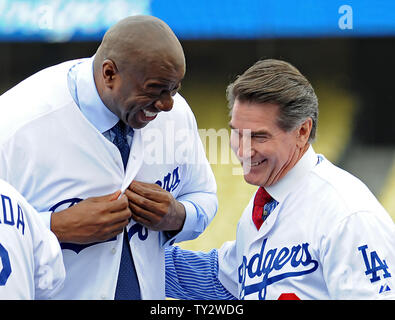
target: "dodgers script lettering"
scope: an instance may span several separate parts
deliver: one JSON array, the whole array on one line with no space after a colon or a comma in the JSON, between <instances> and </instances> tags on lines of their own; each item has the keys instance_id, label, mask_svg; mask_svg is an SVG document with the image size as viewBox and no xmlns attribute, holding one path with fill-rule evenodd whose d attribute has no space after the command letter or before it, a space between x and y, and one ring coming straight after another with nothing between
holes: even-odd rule
<instances>
[{"instance_id":1,"label":"dodgers script lettering","mask_svg":"<svg viewBox=\"0 0 395 320\"><path fill-rule=\"evenodd\" d=\"M267 288L274 283L289 277L297 277L314 272L318 267L318 262L312 259L309 249L309 244L305 243L293 246L292 248L284 247L280 249L274 248L266 251L267 237L263 241L260 252L254 255L248 260L246 256L243 256L242 264L238 267L239 283L241 284L240 299L244 299L245 296L253 293L258 292L258 299L263 300L266 298ZM257 282L246 286L246 278L253 279L257 278ZM272 271L281 271L283 268L292 271L280 273L276 272L273 276Z\"/></svg>"}]
</instances>

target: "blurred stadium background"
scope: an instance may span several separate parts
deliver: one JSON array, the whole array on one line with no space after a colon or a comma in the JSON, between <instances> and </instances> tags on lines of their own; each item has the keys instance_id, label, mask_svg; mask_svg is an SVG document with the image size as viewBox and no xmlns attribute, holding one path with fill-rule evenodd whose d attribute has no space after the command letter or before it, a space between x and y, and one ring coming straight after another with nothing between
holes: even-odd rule
<instances>
[{"instance_id":1,"label":"blurred stadium background","mask_svg":"<svg viewBox=\"0 0 395 320\"><path fill-rule=\"evenodd\" d=\"M317 152L325 154L328 159L357 176L367 184L395 220L395 138L394 113L395 29L395 2L391 0L236 0L193 0L189 1L139 0L0 0L0 46L1 68L0 93L42 68L70 59L93 55L105 30L123 17L136 14L149 14L159 17L170 25L182 42L187 60L187 74L180 92L188 101L196 116L200 129L228 129L228 113L225 96L226 85L258 59L275 58L287 60L296 66L313 83L320 102L320 115L317 140L314 147ZM234 239L238 219L256 188L245 183L241 175L232 175L233 164L219 164L219 160L211 164L218 183L219 210L216 217L205 233L198 239L181 244L186 248L205 251L220 246L225 241Z\"/></svg>"}]
</instances>

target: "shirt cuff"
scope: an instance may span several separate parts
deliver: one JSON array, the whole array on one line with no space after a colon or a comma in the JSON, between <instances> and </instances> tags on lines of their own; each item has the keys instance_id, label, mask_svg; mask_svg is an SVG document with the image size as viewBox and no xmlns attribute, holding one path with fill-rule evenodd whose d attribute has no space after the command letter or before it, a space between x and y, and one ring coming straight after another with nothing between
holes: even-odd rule
<instances>
[{"instance_id":1,"label":"shirt cuff","mask_svg":"<svg viewBox=\"0 0 395 320\"><path fill-rule=\"evenodd\" d=\"M163 231L161 234L161 245L164 247L170 246L176 243L188 240L192 240L196 231L196 226L198 222L198 213L197 209L193 203L183 200L185 201L178 201L184 205L186 215L183 227L178 233L174 234L174 232Z\"/></svg>"},{"instance_id":2,"label":"shirt cuff","mask_svg":"<svg viewBox=\"0 0 395 320\"><path fill-rule=\"evenodd\" d=\"M51 216L53 212L51 211L45 211L43 212L39 212L39 215L44 223L45 226L50 230L51 230Z\"/></svg>"}]
</instances>

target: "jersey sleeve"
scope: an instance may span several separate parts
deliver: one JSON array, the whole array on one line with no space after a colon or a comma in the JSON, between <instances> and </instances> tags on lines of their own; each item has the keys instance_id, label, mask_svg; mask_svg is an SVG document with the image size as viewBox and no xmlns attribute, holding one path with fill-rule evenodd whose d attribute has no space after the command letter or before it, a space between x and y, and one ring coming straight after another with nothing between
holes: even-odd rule
<instances>
[{"instance_id":1,"label":"jersey sleeve","mask_svg":"<svg viewBox=\"0 0 395 320\"><path fill-rule=\"evenodd\" d=\"M57 293L62 288L65 277L65 270L60 246L56 237L44 224L38 216L39 215L32 206L26 203L25 202L24 209L27 213L27 217L29 220L29 225L31 226L34 255L34 273L35 295L35 299L49 299Z\"/></svg>"},{"instance_id":2,"label":"jersey sleeve","mask_svg":"<svg viewBox=\"0 0 395 320\"><path fill-rule=\"evenodd\" d=\"M65 271L60 246L54 234L45 227L37 212L23 197L18 191L9 184L0 179L0 210L2 219L0 219L0 296L4 299L48 299L62 287L65 276Z\"/></svg>"},{"instance_id":3,"label":"jersey sleeve","mask_svg":"<svg viewBox=\"0 0 395 320\"><path fill-rule=\"evenodd\" d=\"M223 286L234 296L239 297L238 290L238 282L239 276L238 272L237 257L236 252L237 250L236 241L229 241L224 243L218 251L218 255L219 269L218 278Z\"/></svg>"},{"instance_id":4,"label":"jersey sleeve","mask_svg":"<svg viewBox=\"0 0 395 320\"><path fill-rule=\"evenodd\" d=\"M387 216L379 217L371 212L357 212L342 220L322 242L320 257L323 267L323 273L331 299L395 299L395 232L393 221Z\"/></svg>"},{"instance_id":5,"label":"jersey sleeve","mask_svg":"<svg viewBox=\"0 0 395 320\"><path fill-rule=\"evenodd\" d=\"M8 181L9 179L8 160L6 156L6 153L2 145L0 145L0 180Z\"/></svg>"},{"instance_id":6,"label":"jersey sleeve","mask_svg":"<svg viewBox=\"0 0 395 320\"><path fill-rule=\"evenodd\" d=\"M230 293L222 285L218 279L218 261L217 250L214 249L207 253L191 251L175 247L167 247L165 250L166 266L166 296L172 298L194 300L233 300L236 298Z\"/></svg>"}]
</instances>

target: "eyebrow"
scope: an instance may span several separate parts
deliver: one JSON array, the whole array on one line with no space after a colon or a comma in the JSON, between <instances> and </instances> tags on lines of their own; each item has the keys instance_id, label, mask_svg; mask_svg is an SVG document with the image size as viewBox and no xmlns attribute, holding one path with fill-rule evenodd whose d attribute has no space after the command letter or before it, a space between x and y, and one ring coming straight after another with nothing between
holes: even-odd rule
<instances>
[{"instance_id":1,"label":"eyebrow","mask_svg":"<svg viewBox=\"0 0 395 320\"><path fill-rule=\"evenodd\" d=\"M182 87L182 85L180 81L175 87L175 88L172 89L175 90L180 91Z\"/></svg>"},{"instance_id":2,"label":"eyebrow","mask_svg":"<svg viewBox=\"0 0 395 320\"><path fill-rule=\"evenodd\" d=\"M169 89L167 84L164 83L152 82L147 84L146 85L147 88L156 89L165 89L171 91L176 90L180 90L181 88L181 82L177 83L174 87Z\"/></svg>"},{"instance_id":3,"label":"eyebrow","mask_svg":"<svg viewBox=\"0 0 395 320\"><path fill-rule=\"evenodd\" d=\"M266 130L262 129L262 130L255 131L251 131L251 137L258 136L265 136L270 137L273 135ZM230 129L235 130L241 130L236 128L229 122L229 124L228 124L230 128Z\"/></svg>"}]
</instances>

